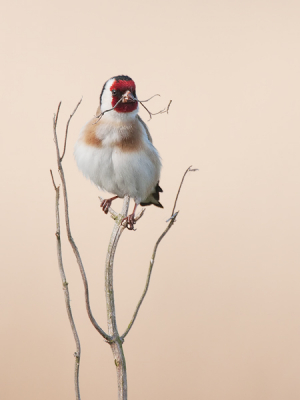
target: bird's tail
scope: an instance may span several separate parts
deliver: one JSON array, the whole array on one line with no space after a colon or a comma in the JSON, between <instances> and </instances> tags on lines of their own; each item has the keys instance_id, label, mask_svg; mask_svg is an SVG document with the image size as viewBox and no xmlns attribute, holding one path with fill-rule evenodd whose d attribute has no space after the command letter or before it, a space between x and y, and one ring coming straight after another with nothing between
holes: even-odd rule
<instances>
[{"instance_id":1,"label":"bird's tail","mask_svg":"<svg viewBox=\"0 0 300 400\"><path fill-rule=\"evenodd\" d=\"M159 201L159 193L164 191L162 189L159 185L159 182L158 182L154 189L154 190L144 201L140 203L141 206L145 206L152 205L152 204L160 208L163 208L163 206Z\"/></svg>"}]
</instances>

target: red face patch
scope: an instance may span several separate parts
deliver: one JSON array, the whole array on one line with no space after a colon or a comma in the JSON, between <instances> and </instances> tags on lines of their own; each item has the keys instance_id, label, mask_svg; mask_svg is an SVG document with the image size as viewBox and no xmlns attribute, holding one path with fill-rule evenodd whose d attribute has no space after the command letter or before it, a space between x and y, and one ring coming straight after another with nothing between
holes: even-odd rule
<instances>
[{"instance_id":1,"label":"red face patch","mask_svg":"<svg viewBox=\"0 0 300 400\"><path fill-rule=\"evenodd\" d=\"M121 98L123 94L124 94L129 90L132 94L135 98L136 97L135 88L135 84L133 80L128 81L122 80L118 80L120 81L115 81L110 88L110 89L112 93L112 106L113 108L116 104ZM136 101L134 102L120 102L114 110L118 112L125 113L134 111L137 107L138 106L138 102Z\"/></svg>"}]
</instances>

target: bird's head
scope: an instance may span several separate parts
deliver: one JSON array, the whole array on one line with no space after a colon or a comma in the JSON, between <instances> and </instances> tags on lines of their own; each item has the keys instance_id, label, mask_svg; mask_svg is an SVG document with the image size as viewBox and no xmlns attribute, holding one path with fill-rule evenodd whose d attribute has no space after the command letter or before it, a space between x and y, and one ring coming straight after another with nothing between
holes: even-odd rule
<instances>
[{"instance_id":1,"label":"bird's head","mask_svg":"<svg viewBox=\"0 0 300 400\"><path fill-rule=\"evenodd\" d=\"M126 114L131 116L135 116L138 111L138 103L136 99L136 90L134 81L129 77L124 75L120 75L114 77L110 79L104 84L100 97L100 102L101 112L107 111L115 107L112 111L107 112L106 115L110 114L111 116L122 115Z\"/></svg>"}]
</instances>

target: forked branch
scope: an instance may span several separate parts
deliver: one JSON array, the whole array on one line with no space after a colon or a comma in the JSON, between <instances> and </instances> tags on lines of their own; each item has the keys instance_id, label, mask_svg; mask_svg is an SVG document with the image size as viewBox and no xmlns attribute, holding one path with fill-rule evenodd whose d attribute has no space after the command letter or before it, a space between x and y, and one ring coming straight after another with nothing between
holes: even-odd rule
<instances>
[{"instance_id":1,"label":"forked branch","mask_svg":"<svg viewBox=\"0 0 300 400\"><path fill-rule=\"evenodd\" d=\"M69 212L66 185L62 163L62 158L60 155L56 129L57 127L57 123L61 102L60 102L58 106L57 112L54 116L53 122L53 126L54 140L56 149L58 170L61 180L62 184L64 201L65 209L65 217L66 227L68 239L75 255L80 271L82 277L84 288L85 300L87 312L91 322L97 331L108 341L112 340L111 339L110 335L103 331L96 321L92 313L90 305L88 284L85 272L81 258L78 249L72 236L71 231L69 217ZM81 102L80 100L77 105L73 113L71 114L67 125L65 137L65 142L66 144L69 123Z\"/></svg>"},{"instance_id":2,"label":"forked branch","mask_svg":"<svg viewBox=\"0 0 300 400\"><path fill-rule=\"evenodd\" d=\"M62 155L60 159L61 163L62 161L66 151L66 147L67 141L68 130L69 124L73 116L77 110L82 101L82 97L81 99L76 106L73 112L70 116L66 126L65 138L64 142L64 146Z\"/></svg>"},{"instance_id":3,"label":"forked branch","mask_svg":"<svg viewBox=\"0 0 300 400\"><path fill-rule=\"evenodd\" d=\"M170 219L171 219L175 211L176 206L179 195L185 178L188 172L194 172L199 170L197 169L192 169L192 166L189 166L185 172L183 176L177 193L174 204Z\"/></svg>"}]
</instances>

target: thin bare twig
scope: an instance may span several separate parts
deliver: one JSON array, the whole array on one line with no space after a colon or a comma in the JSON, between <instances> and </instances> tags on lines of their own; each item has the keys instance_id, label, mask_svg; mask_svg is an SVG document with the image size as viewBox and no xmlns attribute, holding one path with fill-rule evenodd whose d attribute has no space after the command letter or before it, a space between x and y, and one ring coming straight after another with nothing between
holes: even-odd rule
<instances>
[{"instance_id":1,"label":"thin bare twig","mask_svg":"<svg viewBox=\"0 0 300 400\"><path fill-rule=\"evenodd\" d=\"M54 140L56 149L58 170L59 172L62 184L64 198L65 212L65 217L66 227L68 239L75 255L81 274L84 286L85 300L87 312L90 319L92 323L95 328L107 341L111 341L111 336L104 332L98 324L93 316L90 305L89 299L89 295L88 284L85 272L79 251L71 234L71 231L69 217L68 200L67 195L66 184L63 171L56 130L58 115L61 103L60 101L58 108L57 113L58 114L54 115L53 124Z\"/></svg>"},{"instance_id":2,"label":"thin bare twig","mask_svg":"<svg viewBox=\"0 0 300 400\"><path fill-rule=\"evenodd\" d=\"M172 100L171 99L167 107L160 111L156 113L153 113L149 111L147 107L143 104L143 102L137 99L136 99L143 107L148 113L150 117L148 121L150 121L151 120L153 115L156 115L164 113L168 113Z\"/></svg>"},{"instance_id":3,"label":"thin bare twig","mask_svg":"<svg viewBox=\"0 0 300 400\"><path fill-rule=\"evenodd\" d=\"M182 185L186 175L189 172L193 172L199 170L197 169L191 169L192 166L189 166L185 172L183 176L178 190L174 204L174 205L171 215L170 220L174 214L178 198L179 194L181 190ZM169 221L168 219L167 223Z\"/></svg>"},{"instance_id":4,"label":"thin bare twig","mask_svg":"<svg viewBox=\"0 0 300 400\"><path fill-rule=\"evenodd\" d=\"M141 297L135 310L132 318L126 330L122 336L121 337L122 341L124 339L129 332L137 316L139 310L148 290L149 285L153 267L158 246L163 238L174 224L179 211L178 211L174 213L174 212L179 194L185 177L188 171L196 171L196 169L191 169L191 165L185 172L184 174L176 196L173 209L171 216L167 222L169 222L168 226L158 239L154 247L154 248L150 262L148 273L144 290Z\"/></svg>"},{"instance_id":5,"label":"thin bare twig","mask_svg":"<svg viewBox=\"0 0 300 400\"><path fill-rule=\"evenodd\" d=\"M148 99L144 100L138 100L141 102L147 102L153 98L157 96L161 97L160 96L160 94L156 94L152 96Z\"/></svg>"},{"instance_id":6,"label":"thin bare twig","mask_svg":"<svg viewBox=\"0 0 300 400\"><path fill-rule=\"evenodd\" d=\"M168 114L170 106L172 102L172 101L171 99L167 107L166 113Z\"/></svg>"},{"instance_id":7,"label":"thin bare twig","mask_svg":"<svg viewBox=\"0 0 300 400\"><path fill-rule=\"evenodd\" d=\"M98 115L98 116L95 117L97 120L93 125L97 124L101 118L102 118L104 114L115 109L118 105L123 99L125 95L123 95L118 101L113 108L106 110Z\"/></svg>"},{"instance_id":8,"label":"thin bare twig","mask_svg":"<svg viewBox=\"0 0 300 400\"><path fill-rule=\"evenodd\" d=\"M55 115L54 113L54 125L56 129L57 125L58 115L60 110L61 104L62 102L60 101L58 105L57 111Z\"/></svg>"},{"instance_id":9,"label":"thin bare twig","mask_svg":"<svg viewBox=\"0 0 300 400\"><path fill-rule=\"evenodd\" d=\"M176 212L165 230L158 239L154 247L154 248L150 262L149 268L146 281L145 287L141 297L136 308L132 318L126 330L122 336L120 337L123 341L127 335L132 327L133 323L134 323L137 316L139 310L148 290L149 285L152 272L156 255L157 249L161 241L171 228L175 221L176 217L178 214L178 212Z\"/></svg>"},{"instance_id":10,"label":"thin bare twig","mask_svg":"<svg viewBox=\"0 0 300 400\"><path fill-rule=\"evenodd\" d=\"M61 277L64 294L67 313L73 334L76 345L76 351L74 354L75 358L74 379L76 398L76 400L80 400L79 377L79 368L80 364L81 348L78 334L76 328L71 309L70 301L70 297L68 288L68 284L66 278L63 265L62 256L62 252L60 234L60 222L59 207L60 187L56 186L53 175L52 170L50 170L53 185L56 193L55 202L56 224L56 231L57 253L59 269Z\"/></svg>"},{"instance_id":11,"label":"thin bare twig","mask_svg":"<svg viewBox=\"0 0 300 400\"><path fill-rule=\"evenodd\" d=\"M82 97L76 106L74 110L70 116L66 126L65 138L64 142L64 146L62 155L60 159L60 161L62 161L65 154L67 141L68 130L69 124L71 120L71 119L77 110L82 101Z\"/></svg>"},{"instance_id":12,"label":"thin bare twig","mask_svg":"<svg viewBox=\"0 0 300 400\"><path fill-rule=\"evenodd\" d=\"M172 101L171 99L167 107L162 110L158 111L160 112L154 113L150 112L147 107L142 103L147 102L156 96L161 96L158 94L153 95L153 96L146 100L140 100L134 97L132 98L136 101L140 103L143 107L149 113L150 119L148 120L151 120L153 115L156 115L164 113L168 113ZM93 125L98 123L101 118L102 118L104 114L115 109L123 99L125 96L125 94L123 94L116 104L115 105L115 106L110 109L106 110L95 117L97 120Z\"/></svg>"},{"instance_id":13,"label":"thin bare twig","mask_svg":"<svg viewBox=\"0 0 300 400\"><path fill-rule=\"evenodd\" d=\"M53 187L54 185L54 190L57 190L57 187L55 183L52 170L50 168L50 174L52 179Z\"/></svg>"}]
</instances>

